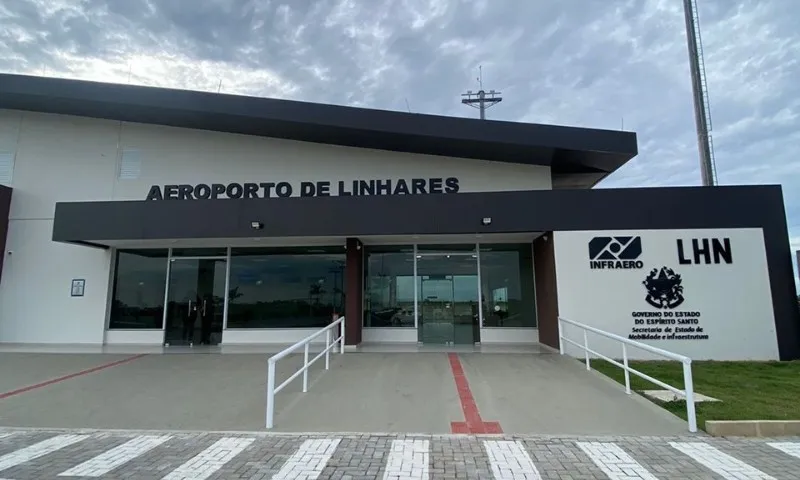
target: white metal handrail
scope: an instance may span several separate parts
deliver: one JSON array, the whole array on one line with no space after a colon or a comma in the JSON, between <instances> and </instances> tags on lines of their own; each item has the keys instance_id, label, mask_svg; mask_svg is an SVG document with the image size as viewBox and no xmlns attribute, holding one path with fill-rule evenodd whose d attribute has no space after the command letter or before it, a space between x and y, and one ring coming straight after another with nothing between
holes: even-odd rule
<instances>
[{"instance_id":1,"label":"white metal handrail","mask_svg":"<svg viewBox=\"0 0 800 480\"><path fill-rule=\"evenodd\" d=\"M303 393L308 392L308 370L311 365L322 356L325 355L325 369L329 370L330 356L330 350L339 343L339 354L344 354L345 338L345 316L334 320L331 324L276 354L268 359L268 367L266 391L266 429L272 429L274 424L274 402L275 394L279 392L302 373L303 377ZM304 348L304 363L302 367L279 385L275 387L275 363L302 347ZM325 349L309 361L309 345L312 340L325 333ZM339 336L331 341L331 332L339 326Z\"/></svg>"},{"instance_id":2,"label":"white metal handrail","mask_svg":"<svg viewBox=\"0 0 800 480\"><path fill-rule=\"evenodd\" d=\"M587 325L564 318L558 316L559 324L559 347L561 355L565 354L564 341L582 349L585 354L586 369L591 370L589 353L593 354L624 370L626 394L631 394L630 381L630 373L631 373L684 397L686 401L687 415L689 427L689 431L693 433L697 431L692 372L691 366L692 362L691 358L607 332ZM628 364L627 345L670 359L681 362L683 367L684 385L684 391L654 378L644 373L632 368ZM587 332L592 332L601 336L620 342L622 346L622 354L623 364L589 348ZM563 322L582 329L583 333L583 345L564 336L562 326Z\"/></svg>"}]
</instances>

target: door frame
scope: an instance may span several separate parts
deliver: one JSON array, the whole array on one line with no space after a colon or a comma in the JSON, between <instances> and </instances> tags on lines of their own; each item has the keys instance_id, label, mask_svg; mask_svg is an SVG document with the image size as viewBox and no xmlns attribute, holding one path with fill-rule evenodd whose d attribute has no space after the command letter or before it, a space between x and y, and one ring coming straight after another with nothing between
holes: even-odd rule
<instances>
[{"instance_id":1,"label":"door frame","mask_svg":"<svg viewBox=\"0 0 800 480\"><path fill-rule=\"evenodd\" d=\"M166 336L169 296L169 289L172 271L171 267L174 260L225 260L225 280L223 310L223 322L219 345L221 345L224 339L224 333L227 328L227 324L229 303L230 273L231 263L231 247L226 247L226 255L207 255L174 256L172 246L168 250L163 306L162 323L162 345L164 345L166 340Z\"/></svg>"},{"instance_id":2,"label":"door frame","mask_svg":"<svg viewBox=\"0 0 800 480\"><path fill-rule=\"evenodd\" d=\"M460 256L470 256L474 258L476 263L478 310L478 324L476 329L473 334L473 344L480 345L480 332L483 327L484 321L483 302L482 297L481 256L481 245L477 242L473 244L464 244L467 245L473 245L475 249L472 251L451 251L444 249L441 251L420 251L416 242L413 246L413 267L414 289L414 323L418 333L420 328L419 317L419 289L421 281L418 270L418 260L423 257ZM435 244L421 244L427 247L431 246L435 246Z\"/></svg>"},{"instance_id":3,"label":"door frame","mask_svg":"<svg viewBox=\"0 0 800 480\"><path fill-rule=\"evenodd\" d=\"M445 308L449 309L449 318L446 319L445 323L449 324L452 328L451 332L453 335L443 343L447 345L455 344L454 332L455 314L454 316L455 304L455 280L453 274L444 274L442 278L434 280L423 278L427 275L420 276L418 280L420 291L420 295L424 305L426 300L425 296L425 281L445 282L449 282L449 294L446 300L437 298L436 302L440 304L439 308L443 308L445 304L449 305ZM425 327L425 323L420 323L418 331L418 336L424 344L425 335L424 333ZM428 320L427 324L438 324L442 323L435 320ZM424 315L421 320L424 321ZM437 342L431 342L433 345Z\"/></svg>"}]
</instances>

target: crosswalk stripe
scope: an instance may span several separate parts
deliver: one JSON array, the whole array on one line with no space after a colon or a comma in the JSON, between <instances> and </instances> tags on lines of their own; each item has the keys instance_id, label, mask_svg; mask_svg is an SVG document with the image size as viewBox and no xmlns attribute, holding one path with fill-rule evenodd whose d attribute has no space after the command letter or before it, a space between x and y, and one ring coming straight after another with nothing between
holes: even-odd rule
<instances>
[{"instance_id":1,"label":"crosswalk stripe","mask_svg":"<svg viewBox=\"0 0 800 480\"><path fill-rule=\"evenodd\" d=\"M383 478L385 480L393 480L399 478L410 480L427 480L429 477L429 465L430 461L429 456L430 444L430 440L393 440L389 454Z\"/></svg>"},{"instance_id":2,"label":"crosswalk stripe","mask_svg":"<svg viewBox=\"0 0 800 480\"><path fill-rule=\"evenodd\" d=\"M99 477L160 445L168 440L171 436L137 436L129 441L105 452L79 465L60 473L59 476L76 476Z\"/></svg>"},{"instance_id":3,"label":"crosswalk stripe","mask_svg":"<svg viewBox=\"0 0 800 480\"><path fill-rule=\"evenodd\" d=\"M650 480L659 480L621 448L614 443L602 442L575 442L603 472L608 476L610 480L631 480L635 479Z\"/></svg>"},{"instance_id":4,"label":"crosswalk stripe","mask_svg":"<svg viewBox=\"0 0 800 480\"><path fill-rule=\"evenodd\" d=\"M515 480L519 479L532 480L540 480L541 476L528 453L520 442L510 441L484 441L485 450L488 456L493 475L496 480Z\"/></svg>"},{"instance_id":5,"label":"crosswalk stripe","mask_svg":"<svg viewBox=\"0 0 800 480\"><path fill-rule=\"evenodd\" d=\"M203 480L209 477L222 467L229 461L254 442L255 438L224 437L213 444L165 476L162 480Z\"/></svg>"},{"instance_id":6,"label":"crosswalk stripe","mask_svg":"<svg viewBox=\"0 0 800 480\"><path fill-rule=\"evenodd\" d=\"M35 444L15 451L7 454L0 457L0 471L2 471L40 457L81 441L89 437L87 435L58 435Z\"/></svg>"},{"instance_id":7,"label":"crosswalk stripe","mask_svg":"<svg viewBox=\"0 0 800 480\"><path fill-rule=\"evenodd\" d=\"M736 458L723 452L712 446L703 442L670 442L670 445L716 473L726 478L744 478L752 480L776 480L775 478Z\"/></svg>"},{"instance_id":8,"label":"crosswalk stripe","mask_svg":"<svg viewBox=\"0 0 800 480\"><path fill-rule=\"evenodd\" d=\"M339 439L313 439L304 441L296 452L286 461L282 467L272 478L276 480L313 480L319 477L327 463L329 461L341 440Z\"/></svg>"},{"instance_id":9,"label":"crosswalk stripe","mask_svg":"<svg viewBox=\"0 0 800 480\"><path fill-rule=\"evenodd\" d=\"M800 442L772 442L767 444L773 448L777 449L787 454L795 457L800 459Z\"/></svg>"}]
</instances>

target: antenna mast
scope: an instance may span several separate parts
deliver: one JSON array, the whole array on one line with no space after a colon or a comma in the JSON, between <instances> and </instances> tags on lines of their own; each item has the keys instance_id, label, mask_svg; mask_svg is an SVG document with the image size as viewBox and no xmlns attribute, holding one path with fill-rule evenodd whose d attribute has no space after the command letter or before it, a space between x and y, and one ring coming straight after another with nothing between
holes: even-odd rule
<instances>
[{"instance_id":1,"label":"antenna mast","mask_svg":"<svg viewBox=\"0 0 800 480\"><path fill-rule=\"evenodd\" d=\"M460 103L480 109L480 119L485 121L485 113L486 109L491 107L502 101L501 92L497 92L493 89L486 93L483 89L482 76L482 66L479 66L479 76L477 80L479 84L479 90L476 94L469 90L464 94L461 94L463 98Z\"/></svg>"},{"instance_id":2,"label":"antenna mast","mask_svg":"<svg viewBox=\"0 0 800 480\"><path fill-rule=\"evenodd\" d=\"M702 41L700 33L698 9L695 0L684 0L684 10L693 94L697 137L701 163L702 186L715 186L717 182L713 144L711 133L712 127L707 82L703 58Z\"/></svg>"}]
</instances>

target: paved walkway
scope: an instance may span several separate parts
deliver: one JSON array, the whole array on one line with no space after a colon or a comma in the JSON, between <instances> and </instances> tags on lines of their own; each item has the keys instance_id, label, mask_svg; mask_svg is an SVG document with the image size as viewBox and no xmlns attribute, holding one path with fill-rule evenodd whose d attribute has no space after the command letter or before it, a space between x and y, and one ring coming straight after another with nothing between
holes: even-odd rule
<instances>
[{"instance_id":1,"label":"paved walkway","mask_svg":"<svg viewBox=\"0 0 800 480\"><path fill-rule=\"evenodd\" d=\"M574 479L796 479L800 463L800 438L771 440L753 439L726 440L707 437L576 437L433 435L313 435L215 432L61 430L0 429L0 477L13 480L34 479L41 480L72 477L118 479L297 479Z\"/></svg>"},{"instance_id":2,"label":"paved walkway","mask_svg":"<svg viewBox=\"0 0 800 480\"><path fill-rule=\"evenodd\" d=\"M420 352L416 353L336 353L327 372L321 359L309 372L309 391L302 394L302 379L296 379L276 396L275 431L332 433L345 432L450 434L455 433L485 434L489 433L567 435L680 435L687 431L686 422L637 395L627 395L619 384L596 372L588 372L577 360L553 354L473 353ZM140 355L0 353L0 426L35 428L84 428L255 431L265 427L266 354L172 354ZM302 355L292 355L277 363L277 385L302 366Z\"/></svg>"}]
</instances>

